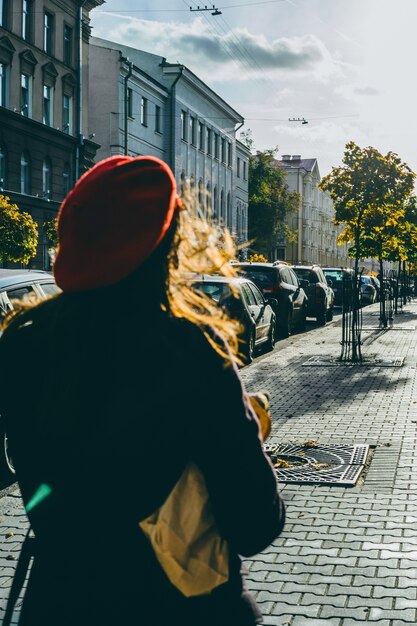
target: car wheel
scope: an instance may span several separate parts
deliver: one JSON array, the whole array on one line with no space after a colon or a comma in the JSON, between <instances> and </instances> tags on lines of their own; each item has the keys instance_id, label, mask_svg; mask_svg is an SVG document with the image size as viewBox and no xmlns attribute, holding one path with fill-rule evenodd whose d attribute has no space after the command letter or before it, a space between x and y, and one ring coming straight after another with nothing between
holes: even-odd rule
<instances>
[{"instance_id":1,"label":"car wheel","mask_svg":"<svg viewBox=\"0 0 417 626\"><path fill-rule=\"evenodd\" d=\"M268 339L268 340L266 344L266 351L271 351L274 349L275 343L275 326L276 328L275 321L271 324Z\"/></svg>"},{"instance_id":2,"label":"car wheel","mask_svg":"<svg viewBox=\"0 0 417 626\"><path fill-rule=\"evenodd\" d=\"M12 475L15 475L15 470L12 458L11 457L8 445L8 440L7 435L8 434L4 433L3 441L4 457L5 463L7 468Z\"/></svg>"},{"instance_id":3,"label":"car wheel","mask_svg":"<svg viewBox=\"0 0 417 626\"><path fill-rule=\"evenodd\" d=\"M324 326L326 323L326 312L324 311L317 315L316 319L319 326Z\"/></svg>"},{"instance_id":4,"label":"car wheel","mask_svg":"<svg viewBox=\"0 0 417 626\"><path fill-rule=\"evenodd\" d=\"M255 350L255 332L251 331L247 340L246 344L246 348L244 356L244 361L245 365L249 364L253 361Z\"/></svg>"},{"instance_id":5,"label":"car wheel","mask_svg":"<svg viewBox=\"0 0 417 626\"><path fill-rule=\"evenodd\" d=\"M333 320L333 308L329 309L328 309L326 313L326 321L329 322Z\"/></svg>"}]
</instances>

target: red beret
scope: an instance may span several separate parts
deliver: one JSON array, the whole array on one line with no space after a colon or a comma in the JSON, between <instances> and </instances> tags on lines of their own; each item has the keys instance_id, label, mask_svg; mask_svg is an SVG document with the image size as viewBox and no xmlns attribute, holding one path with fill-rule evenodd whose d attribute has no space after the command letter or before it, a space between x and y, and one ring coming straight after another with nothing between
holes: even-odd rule
<instances>
[{"instance_id":1,"label":"red beret","mask_svg":"<svg viewBox=\"0 0 417 626\"><path fill-rule=\"evenodd\" d=\"M163 238L172 221L175 209L179 202L176 192L176 183L172 172L166 164L158 158L146 156L142 157L115 156L100 162L82 176L62 203L58 216L58 226L59 246L53 270L57 284L63 291L70 292L84 291L113 284L125 278L147 259Z\"/></svg>"}]
</instances>

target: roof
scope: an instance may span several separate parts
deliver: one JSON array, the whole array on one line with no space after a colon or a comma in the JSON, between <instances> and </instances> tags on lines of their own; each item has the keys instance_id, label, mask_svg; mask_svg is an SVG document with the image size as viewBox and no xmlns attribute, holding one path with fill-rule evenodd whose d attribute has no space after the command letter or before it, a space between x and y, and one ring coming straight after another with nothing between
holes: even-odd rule
<instances>
[{"instance_id":1,"label":"roof","mask_svg":"<svg viewBox=\"0 0 417 626\"><path fill-rule=\"evenodd\" d=\"M311 158L309 159L288 159L276 160L275 163L281 167L288 170L295 169L302 169L308 172L312 172L315 167L316 167L318 171L318 162L316 158Z\"/></svg>"},{"instance_id":2,"label":"roof","mask_svg":"<svg viewBox=\"0 0 417 626\"><path fill-rule=\"evenodd\" d=\"M0 269L0 289L13 285L30 281L43 281L46 279L54 283L54 279L51 273L45 271L37 270L11 269Z\"/></svg>"}]
</instances>

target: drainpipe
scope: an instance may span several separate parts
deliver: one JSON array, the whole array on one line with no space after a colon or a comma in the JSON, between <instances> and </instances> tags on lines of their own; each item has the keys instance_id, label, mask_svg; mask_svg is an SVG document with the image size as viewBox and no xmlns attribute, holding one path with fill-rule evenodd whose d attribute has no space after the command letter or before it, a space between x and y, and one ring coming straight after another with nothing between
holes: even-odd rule
<instances>
[{"instance_id":1,"label":"drainpipe","mask_svg":"<svg viewBox=\"0 0 417 626\"><path fill-rule=\"evenodd\" d=\"M175 121L176 123L175 114L175 89L176 85L182 76L184 70L184 66L180 66L180 70L171 87L170 95L171 97L171 144L170 165L175 177Z\"/></svg>"},{"instance_id":2,"label":"drainpipe","mask_svg":"<svg viewBox=\"0 0 417 626\"><path fill-rule=\"evenodd\" d=\"M77 115L77 132L76 161L75 168L76 180L81 176L81 149L84 144L84 137L82 133L83 105L83 87L82 66L83 62L82 39L82 24L83 8L87 0L81 0L78 10L77 28L78 36L78 47L77 90L77 102L78 106Z\"/></svg>"},{"instance_id":3,"label":"drainpipe","mask_svg":"<svg viewBox=\"0 0 417 626\"><path fill-rule=\"evenodd\" d=\"M302 254L302 245L303 227L302 220L303 200L302 196L300 199L298 217L298 263L303 263ZM299 170L297 173L297 192L299 195L300 172Z\"/></svg>"},{"instance_id":4,"label":"drainpipe","mask_svg":"<svg viewBox=\"0 0 417 626\"><path fill-rule=\"evenodd\" d=\"M128 113L129 115L128 106L129 102L128 101L128 82L132 75L133 71L133 63L126 58L121 59L128 64L128 71L124 79L124 154L128 156Z\"/></svg>"}]
</instances>

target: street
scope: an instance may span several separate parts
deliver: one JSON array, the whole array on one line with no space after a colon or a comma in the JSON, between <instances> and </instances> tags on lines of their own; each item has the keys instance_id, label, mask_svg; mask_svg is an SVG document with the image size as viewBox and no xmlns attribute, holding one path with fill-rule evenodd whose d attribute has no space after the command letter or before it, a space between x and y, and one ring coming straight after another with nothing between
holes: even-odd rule
<instances>
[{"instance_id":1,"label":"street","mask_svg":"<svg viewBox=\"0 0 417 626\"><path fill-rule=\"evenodd\" d=\"M249 392L265 389L270 393L273 425L270 443L281 443L314 441L323 444L366 444L370 446L370 456L355 486L281 484L287 508L287 521L283 534L261 554L246 562L249 571L248 586L254 593L261 608L266 626L349 626L376 623L380 626L400 626L417 623L416 557L417 553L417 497L414 486L414 477L417 464L416 443L417 427L417 302L411 302L395 317L393 330L368 330L377 325L379 305L364 308L363 354L368 360L365 365L330 365L311 367L304 365L311 356L326 357L339 355L341 323L337 318L323 328L309 322L307 331L278 342L273 352L258 357L240 372ZM1 547L0 552L0 594L3 607L26 524L18 492L12 488L0 498ZM379 355L405 357L402 367L374 366L372 360ZM80 568L83 554L88 548L88 536L80 539Z\"/></svg>"}]
</instances>

